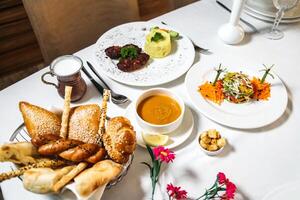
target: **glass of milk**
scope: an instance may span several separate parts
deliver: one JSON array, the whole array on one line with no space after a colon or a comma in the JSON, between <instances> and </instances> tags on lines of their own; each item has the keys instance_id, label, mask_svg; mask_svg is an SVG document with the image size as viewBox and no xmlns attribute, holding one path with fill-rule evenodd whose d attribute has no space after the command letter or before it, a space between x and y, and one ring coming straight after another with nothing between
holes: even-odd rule
<instances>
[{"instance_id":1,"label":"glass of milk","mask_svg":"<svg viewBox=\"0 0 300 200\"><path fill-rule=\"evenodd\" d=\"M63 99L64 97L65 86L71 86L72 88L72 92L71 101L76 101L82 98L86 91L86 84L84 80L82 79L80 71L83 66L83 62L82 61L79 57L72 55L66 55L56 58L50 65L50 71L46 72L42 75L41 80L46 84L54 86L57 90L59 94ZM57 83L53 83L46 80L45 79L45 75L50 75L57 78Z\"/></svg>"}]
</instances>

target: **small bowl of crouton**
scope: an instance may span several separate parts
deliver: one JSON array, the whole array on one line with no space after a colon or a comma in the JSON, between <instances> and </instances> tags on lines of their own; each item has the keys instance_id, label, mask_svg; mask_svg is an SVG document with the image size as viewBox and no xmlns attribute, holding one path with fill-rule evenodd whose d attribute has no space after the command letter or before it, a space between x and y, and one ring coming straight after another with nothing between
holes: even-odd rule
<instances>
[{"instance_id":1,"label":"small bowl of crouton","mask_svg":"<svg viewBox=\"0 0 300 200\"><path fill-rule=\"evenodd\" d=\"M219 131L218 131L214 129L209 129L211 130L204 131L204 132L200 134L199 139L198 141L201 149L202 150L208 155L211 156L215 156L221 153L226 145L227 143L225 138L220 135Z\"/></svg>"}]
</instances>

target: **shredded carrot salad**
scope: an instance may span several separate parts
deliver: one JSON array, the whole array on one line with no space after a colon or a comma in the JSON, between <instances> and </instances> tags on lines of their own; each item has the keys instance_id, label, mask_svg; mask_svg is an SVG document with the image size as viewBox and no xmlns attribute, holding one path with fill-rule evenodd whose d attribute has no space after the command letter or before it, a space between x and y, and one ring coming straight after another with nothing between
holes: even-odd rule
<instances>
[{"instance_id":1,"label":"shredded carrot salad","mask_svg":"<svg viewBox=\"0 0 300 200\"><path fill-rule=\"evenodd\" d=\"M214 86L211 82L207 81L203 84L199 86L198 90L203 97L215 103L220 105L224 100L225 96L224 95L223 88L223 84L222 80L218 80ZM268 100L271 95L270 93L271 89L271 84L266 82L262 83L261 84L261 80L258 78L254 77L251 81L251 82L253 89L253 94L251 95L251 99L258 100Z\"/></svg>"},{"instance_id":2,"label":"shredded carrot salad","mask_svg":"<svg viewBox=\"0 0 300 200\"><path fill-rule=\"evenodd\" d=\"M209 82L205 82L204 84L200 85L198 90L201 94L203 97L220 105L223 101L224 99L224 95L222 90L223 88L222 81L220 80L218 80L215 85Z\"/></svg>"},{"instance_id":3,"label":"shredded carrot salad","mask_svg":"<svg viewBox=\"0 0 300 200\"><path fill-rule=\"evenodd\" d=\"M253 99L260 100L268 100L268 99L270 96L270 87L271 87L270 83L264 82L265 83L261 83L261 80L258 78L254 77L252 81L251 81L253 88L254 93L253 94Z\"/></svg>"},{"instance_id":4,"label":"shredded carrot salad","mask_svg":"<svg viewBox=\"0 0 300 200\"><path fill-rule=\"evenodd\" d=\"M268 75L274 78L270 71L274 65L268 68L265 64L265 69L260 71L265 71L264 76L263 74L262 79L255 77L251 80L248 75L244 74L240 71L241 72L227 72L223 78L219 79L221 73L225 72L227 68L223 69L221 63L218 68L214 69L217 73L213 83L207 81L203 84L198 87L198 91L204 98L209 100L215 103L220 105L225 99L232 103L237 103L235 104L247 102L251 100L268 100L271 95L271 84L264 81Z\"/></svg>"}]
</instances>

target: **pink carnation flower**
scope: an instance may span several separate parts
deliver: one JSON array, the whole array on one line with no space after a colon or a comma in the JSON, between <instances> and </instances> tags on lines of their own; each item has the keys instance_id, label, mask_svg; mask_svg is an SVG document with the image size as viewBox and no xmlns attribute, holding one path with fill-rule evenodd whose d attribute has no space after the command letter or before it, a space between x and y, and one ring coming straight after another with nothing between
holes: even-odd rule
<instances>
[{"instance_id":1,"label":"pink carnation flower","mask_svg":"<svg viewBox=\"0 0 300 200\"><path fill-rule=\"evenodd\" d=\"M228 182L228 180L223 172L219 172L217 176L218 180L219 185L220 184L223 184Z\"/></svg>"},{"instance_id":2,"label":"pink carnation flower","mask_svg":"<svg viewBox=\"0 0 300 200\"><path fill-rule=\"evenodd\" d=\"M234 183L233 185L233 183L229 181L226 185L226 194L225 192L227 199L234 199L234 195L236 191L236 187Z\"/></svg>"},{"instance_id":3,"label":"pink carnation flower","mask_svg":"<svg viewBox=\"0 0 300 200\"><path fill-rule=\"evenodd\" d=\"M155 147L153 150L154 155L156 160L161 160L159 161L169 163L171 161L172 163L175 158L175 156L174 152L170 151L169 149L162 146L157 146L159 147Z\"/></svg>"},{"instance_id":4,"label":"pink carnation flower","mask_svg":"<svg viewBox=\"0 0 300 200\"><path fill-rule=\"evenodd\" d=\"M179 187L173 186L171 183L167 185L167 192L170 198L174 199L175 200L186 200L187 198L187 192L185 190L181 190L181 187Z\"/></svg>"}]
</instances>

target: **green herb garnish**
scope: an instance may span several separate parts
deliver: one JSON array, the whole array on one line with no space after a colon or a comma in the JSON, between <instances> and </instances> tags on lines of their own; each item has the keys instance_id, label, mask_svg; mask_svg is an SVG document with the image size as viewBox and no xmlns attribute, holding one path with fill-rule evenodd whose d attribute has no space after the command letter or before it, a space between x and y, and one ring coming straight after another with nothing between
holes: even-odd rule
<instances>
[{"instance_id":1,"label":"green herb garnish","mask_svg":"<svg viewBox=\"0 0 300 200\"><path fill-rule=\"evenodd\" d=\"M178 32L172 30L162 29L160 30L162 30L169 34L171 38L172 39L176 40L180 39L180 36ZM156 41L155 34L151 39L151 41L155 41L155 42L159 40L165 38L159 33L161 36L157 36L160 37L162 36L162 38L160 38L157 40ZM159 30L160 28L157 26L153 27L151 27L150 30L151 31Z\"/></svg>"},{"instance_id":2,"label":"green herb garnish","mask_svg":"<svg viewBox=\"0 0 300 200\"><path fill-rule=\"evenodd\" d=\"M265 69L259 71L265 71L265 72L260 82L260 83L264 83L265 80L268 75L270 75L274 80L274 77L270 72L271 69L273 68L274 64L270 67L269 68L264 64L263 64L265 68Z\"/></svg>"},{"instance_id":3,"label":"green herb garnish","mask_svg":"<svg viewBox=\"0 0 300 200\"><path fill-rule=\"evenodd\" d=\"M150 30L151 31L159 29L159 27L157 26L153 27L151 27Z\"/></svg>"},{"instance_id":4,"label":"green herb garnish","mask_svg":"<svg viewBox=\"0 0 300 200\"><path fill-rule=\"evenodd\" d=\"M164 38L164 37L161 33L157 32L153 35L155 36L152 36L151 41L157 42L157 41L165 39Z\"/></svg>"},{"instance_id":5,"label":"green herb garnish","mask_svg":"<svg viewBox=\"0 0 300 200\"><path fill-rule=\"evenodd\" d=\"M122 48L121 49L121 58L126 59L124 58L129 58L133 59L137 58L138 53L136 48L132 47L124 47Z\"/></svg>"},{"instance_id":6,"label":"green herb garnish","mask_svg":"<svg viewBox=\"0 0 300 200\"><path fill-rule=\"evenodd\" d=\"M176 40L180 38L180 36L178 32L171 30L168 31L168 32L171 38L171 39L175 39Z\"/></svg>"},{"instance_id":7,"label":"green herb garnish","mask_svg":"<svg viewBox=\"0 0 300 200\"><path fill-rule=\"evenodd\" d=\"M216 69L215 69L217 73L217 74L214 80L213 85L214 87L217 81L218 81L219 77L221 74L222 73L226 71L226 68L223 69L221 63L220 63L218 68Z\"/></svg>"}]
</instances>

